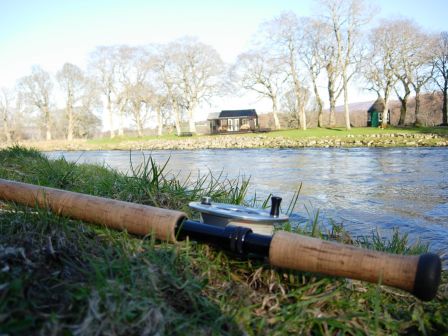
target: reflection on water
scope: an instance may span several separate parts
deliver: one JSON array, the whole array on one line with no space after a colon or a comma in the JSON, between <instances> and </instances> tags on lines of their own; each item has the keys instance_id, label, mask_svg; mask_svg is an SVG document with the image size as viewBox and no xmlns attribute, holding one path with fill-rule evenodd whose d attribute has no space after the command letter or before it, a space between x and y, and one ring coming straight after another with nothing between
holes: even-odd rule
<instances>
[{"instance_id":1,"label":"reflection on water","mask_svg":"<svg viewBox=\"0 0 448 336\"><path fill-rule=\"evenodd\" d=\"M311 209L319 209L324 218L341 222L354 235L361 235L378 228L383 236L389 235L391 229L399 227L401 232L408 232L411 238L431 243L432 250L445 254L448 238L448 148L361 148L359 149L298 149L210 150L188 151L143 151L146 156L151 155L159 164L163 164L169 159L167 169L183 179L190 175L193 179L210 171L214 174L223 173L230 178L241 176L251 177L250 195L256 194L262 198L272 193L283 197L285 207L302 181L303 186L296 210L297 218L308 218L307 212ZM144 160L142 152L114 151L94 151L92 152L53 152L48 155L53 158L64 155L67 160L83 163L101 163L124 172L130 172L130 158L135 167Z\"/></svg>"}]
</instances>

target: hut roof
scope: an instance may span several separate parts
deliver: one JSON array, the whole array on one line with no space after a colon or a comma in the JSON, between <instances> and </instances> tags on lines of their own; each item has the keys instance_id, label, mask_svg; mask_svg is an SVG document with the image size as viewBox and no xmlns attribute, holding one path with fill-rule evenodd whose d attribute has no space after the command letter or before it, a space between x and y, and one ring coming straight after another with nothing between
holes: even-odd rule
<instances>
[{"instance_id":1,"label":"hut roof","mask_svg":"<svg viewBox=\"0 0 448 336\"><path fill-rule=\"evenodd\" d=\"M219 117L219 114L221 113L218 112L213 112L215 113L210 113L207 118L207 120L211 120L220 118Z\"/></svg>"},{"instance_id":2,"label":"hut roof","mask_svg":"<svg viewBox=\"0 0 448 336\"><path fill-rule=\"evenodd\" d=\"M384 110L385 104L383 98L379 97L378 98L373 104L372 104L368 110L369 113L376 111L377 112L383 112Z\"/></svg>"},{"instance_id":3,"label":"hut roof","mask_svg":"<svg viewBox=\"0 0 448 336\"><path fill-rule=\"evenodd\" d=\"M223 110L219 113L219 117L217 118L229 118L248 117L257 117L257 114L255 109L247 109L243 110Z\"/></svg>"}]
</instances>

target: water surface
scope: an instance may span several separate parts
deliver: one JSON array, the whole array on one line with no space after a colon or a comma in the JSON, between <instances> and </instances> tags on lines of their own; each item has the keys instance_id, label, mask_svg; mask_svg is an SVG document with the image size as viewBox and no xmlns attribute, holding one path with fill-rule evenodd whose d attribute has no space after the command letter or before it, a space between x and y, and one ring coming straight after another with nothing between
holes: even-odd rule
<instances>
[{"instance_id":1,"label":"water surface","mask_svg":"<svg viewBox=\"0 0 448 336\"><path fill-rule=\"evenodd\" d=\"M382 236L389 236L394 228L399 228L401 233L408 233L412 240L419 239L430 244L432 250L444 254L448 245L448 148L357 148L352 149L270 149L171 151L98 151L52 152L47 155L53 158L63 156L68 160L80 163L100 163L124 172L130 172L130 161L135 167L143 161L143 153L146 157L150 155L160 164L164 164L169 158L167 169L181 179L192 178L211 172L215 175L222 173L230 178L245 176L251 179L249 198L255 194L262 199L271 193L283 197L285 207L303 181L301 193L295 211L295 220L300 221L310 217L307 212L314 213L318 208L323 221L333 220L338 223L342 223L346 229L354 235L364 235L378 229Z\"/></svg>"}]
</instances>

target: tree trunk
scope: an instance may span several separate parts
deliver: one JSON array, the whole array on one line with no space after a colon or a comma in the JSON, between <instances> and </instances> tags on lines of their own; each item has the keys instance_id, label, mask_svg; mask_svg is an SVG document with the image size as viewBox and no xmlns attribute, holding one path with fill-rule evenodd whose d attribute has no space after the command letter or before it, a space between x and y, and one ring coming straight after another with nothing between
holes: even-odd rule
<instances>
[{"instance_id":1,"label":"tree trunk","mask_svg":"<svg viewBox=\"0 0 448 336\"><path fill-rule=\"evenodd\" d=\"M197 105L196 102L192 102L189 108L188 108L189 126L189 132L194 133L196 133L196 127L194 118L194 114Z\"/></svg>"},{"instance_id":2,"label":"tree trunk","mask_svg":"<svg viewBox=\"0 0 448 336\"><path fill-rule=\"evenodd\" d=\"M335 100L334 93L329 91L330 97L329 95L330 106L329 125L330 127L334 128L336 125L335 114L336 102Z\"/></svg>"},{"instance_id":3,"label":"tree trunk","mask_svg":"<svg viewBox=\"0 0 448 336\"><path fill-rule=\"evenodd\" d=\"M141 115L141 103L140 101L136 102L134 101L132 104L133 110L133 114L137 129L137 133L138 137L142 137L143 135L143 121Z\"/></svg>"},{"instance_id":4,"label":"tree trunk","mask_svg":"<svg viewBox=\"0 0 448 336\"><path fill-rule=\"evenodd\" d=\"M175 113L175 122L176 132L179 137L181 134L181 127L180 120L179 111L176 110Z\"/></svg>"},{"instance_id":5,"label":"tree trunk","mask_svg":"<svg viewBox=\"0 0 448 336\"><path fill-rule=\"evenodd\" d=\"M67 140L69 141L73 140L74 124L72 108L71 106L67 106L68 114L68 125L67 136Z\"/></svg>"},{"instance_id":6,"label":"tree trunk","mask_svg":"<svg viewBox=\"0 0 448 336\"><path fill-rule=\"evenodd\" d=\"M138 114L136 120L138 137L142 137L143 135L143 124L141 119L140 114Z\"/></svg>"},{"instance_id":7,"label":"tree trunk","mask_svg":"<svg viewBox=\"0 0 448 336\"><path fill-rule=\"evenodd\" d=\"M329 127L333 127L332 128L336 126L335 114L336 100L336 94L334 86L335 86L333 65L332 65L330 61L326 66L326 68L328 79L328 94L330 106L329 117Z\"/></svg>"},{"instance_id":8,"label":"tree trunk","mask_svg":"<svg viewBox=\"0 0 448 336\"><path fill-rule=\"evenodd\" d=\"M163 134L162 116L161 109L162 108L158 107L156 109L157 120L158 132L158 136L162 136Z\"/></svg>"},{"instance_id":9,"label":"tree trunk","mask_svg":"<svg viewBox=\"0 0 448 336\"><path fill-rule=\"evenodd\" d=\"M7 113L5 109L3 116L3 127L4 133L6 137L6 142L9 143L11 142L11 133L9 127L8 119L7 117Z\"/></svg>"},{"instance_id":10,"label":"tree trunk","mask_svg":"<svg viewBox=\"0 0 448 336\"><path fill-rule=\"evenodd\" d=\"M280 124L277 111L277 100L276 96L273 96L271 97L272 101L273 115L275 127L276 130L280 129Z\"/></svg>"},{"instance_id":11,"label":"tree trunk","mask_svg":"<svg viewBox=\"0 0 448 336\"><path fill-rule=\"evenodd\" d=\"M388 124L387 123L388 112L389 98L387 95L384 100L384 109L382 113L382 125L381 123L382 128L387 128Z\"/></svg>"},{"instance_id":12,"label":"tree trunk","mask_svg":"<svg viewBox=\"0 0 448 336\"><path fill-rule=\"evenodd\" d=\"M332 128L336 126L335 113L336 104L336 100L335 93L333 87L333 81L329 79L328 84L328 90L330 106L329 125Z\"/></svg>"},{"instance_id":13,"label":"tree trunk","mask_svg":"<svg viewBox=\"0 0 448 336\"><path fill-rule=\"evenodd\" d=\"M306 130L307 128L306 121L306 117L305 113L302 113L302 109L300 109L300 96L301 86L296 72L295 65L294 56L292 52L292 50L290 50L290 60L289 64L290 66L290 70L292 75L294 87L296 100L296 104L299 112L300 121L302 130ZM304 106L303 109L304 111Z\"/></svg>"},{"instance_id":14,"label":"tree trunk","mask_svg":"<svg viewBox=\"0 0 448 336\"><path fill-rule=\"evenodd\" d=\"M43 109L44 118L45 122L46 134L46 140L48 141L52 139L51 128L51 120L48 106L44 106Z\"/></svg>"},{"instance_id":15,"label":"tree trunk","mask_svg":"<svg viewBox=\"0 0 448 336\"><path fill-rule=\"evenodd\" d=\"M118 131L118 136L122 137L123 135L124 137L124 126L123 128L124 122L124 113L125 103L121 104L119 114L119 119L120 121Z\"/></svg>"},{"instance_id":16,"label":"tree trunk","mask_svg":"<svg viewBox=\"0 0 448 336\"><path fill-rule=\"evenodd\" d=\"M317 84L315 78L312 79L313 83L313 88L316 99L316 100L318 107L318 126L319 128L323 126L323 103L318 90Z\"/></svg>"},{"instance_id":17,"label":"tree trunk","mask_svg":"<svg viewBox=\"0 0 448 336\"><path fill-rule=\"evenodd\" d=\"M193 116L193 112L190 110L188 114L189 114L189 131L192 133L196 133L196 127L195 122Z\"/></svg>"},{"instance_id":18,"label":"tree trunk","mask_svg":"<svg viewBox=\"0 0 448 336\"><path fill-rule=\"evenodd\" d=\"M403 85L405 92L405 94L401 97L397 95L401 103L400 112L399 125L401 126L405 125L405 123L407 112L407 106L408 98L411 92L409 86L409 85L404 82L403 81Z\"/></svg>"},{"instance_id":19,"label":"tree trunk","mask_svg":"<svg viewBox=\"0 0 448 336\"><path fill-rule=\"evenodd\" d=\"M179 109L177 105L178 104L174 102L173 105L175 121L176 132L179 137L181 135L181 131L180 114Z\"/></svg>"},{"instance_id":20,"label":"tree trunk","mask_svg":"<svg viewBox=\"0 0 448 336\"><path fill-rule=\"evenodd\" d=\"M400 109L400 116L399 120L398 125L403 126L405 125L406 116L407 112L407 96L402 97L404 98L398 97L400 101L401 104Z\"/></svg>"},{"instance_id":21,"label":"tree trunk","mask_svg":"<svg viewBox=\"0 0 448 336\"><path fill-rule=\"evenodd\" d=\"M299 109L300 113L300 121L302 130L307 130L307 123L305 109L305 104L300 103L299 105L300 105Z\"/></svg>"},{"instance_id":22,"label":"tree trunk","mask_svg":"<svg viewBox=\"0 0 448 336\"><path fill-rule=\"evenodd\" d=\"M415 102L415 116L416 122L415 120L416 125L421 126L423 123L421 119L420 112L420 90L418 89L414 91L416 91Z\"/></svg>"},{"instance_id":23,"label":"tree trunk","mask_svg":"<svg viewBox=\"0 0 448 336\"><path fill-rule=\"evenodd\" d=\"M110 93L107 97L107 110L109 118L110 128L110 138L114 138L115 136L114 128L113 127L113 115L111 98Z\"/></svg>"},{"instance_id":24,"label":"tree trunk","mask_svg":"<svg viewBox=\"0 0 448 336\"><path fill-rule=\"evenodd\" d=\"M443 93L443 100L442 113L443 119L442 123L445 125L448 125L448 106L447 108L448 100L448 81L445 81L445 83Z\"/></svg>"},{"instance_id":25,"label":"tree trunk","mask_svg":"<svg viewBox=\"0 0 448 336\"><path fill-rule=\"evenodd\" d=\"M350 114L348 103L348 82L347 78L346 73L347 72L343 71L343 82L344 102L344 111L345 117L346 129L349 130L351 129Z\"/></svg>"},{"instance_id":26,"label":"tree trunk","mask_svg":"<svg viewBox=\"0 0 448 336\"><path fill-rule=\"evenodd\" d=\"M69 141L73 140L74 125L73 106L73 100L70 93L69 94L67 98L67 105L66 107L68 120L67 135L67 140Z\"/></svg>"}]
</instances>

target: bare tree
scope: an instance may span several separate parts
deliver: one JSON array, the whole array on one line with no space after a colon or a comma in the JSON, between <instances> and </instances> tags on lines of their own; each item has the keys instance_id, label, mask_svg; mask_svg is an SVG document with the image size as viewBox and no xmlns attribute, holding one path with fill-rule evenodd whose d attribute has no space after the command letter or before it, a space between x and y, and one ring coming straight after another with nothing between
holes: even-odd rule
<instances>
[{"instance_id":1,"label":"bare tree","mask_svg":"<svg viewBox=\"0 0 448 336\"><path fill-rule=\"evenodd\" d=\"M434 61L435 74L434 78L437 85L442 92L443 96L443 103L442 107L443 123L444 125L448 125L448 114L447 110L448 98L448 32L442 32L439 37L435 53L433 63Z\"/></svg>"},{"instance_id":2,"label":"bare tree","mask_svg":"<svg viewBox=\"0 0 448 336\"><path fill-rule=\"evenodd\" d=\"M299 20L295 14L291 12L286 12L266 23L263 28L271 44L267 47L274 49L277 53L278 58L282 60L287 67L289 76L290 76L293 89L295 93L296 103L296 110L299 111L300 119L300 125L303 130L307 130L307 120L304 107L306 105L301 102L302 96L301 94L304 86L303 80L300 78L299 63L299 52L302 46L302 37L299 33L301 32Z\"/></svg>"},{"instance_id":3,"label":"bare tree","mask_svg":"<svg viewBox=\"0 0 448 336\"><path fill-rule=\"evenodd\" d=\"M336 101L340 96L342 92L343 88L340 79L340 68L337 61L337 58L335 58L335 53L337 49L332 46L329 49L329 53L325 55L325 68L327 76L327 87L329 102L329 127L336 127L336 118L335 114L336 108Z\"/></svg>"},{"instance_id":4,"label":"bare tree","mask_svg":"<svg viewBox=\"0 0 448 336\"><path fill-rule=\"evenodd\" d=\"M130 106L130 112L137 128L137 133L139 137L143 136L143 132L144 126L148 118L150 112L148 102L150 98L150 93L151 89L144 83L142 81L141 83L137 83L128 87L127 98L128 96L128 103Z\"/></svg>"},{"instance_id":5,"label":"bare tree","mask_svg":"<svg viewBox=\"0 0 448 336\"><path fill-rule=\"evenodd\" d=\"M433 49L432 44L432 40L428 34L424 33L422 29L414 21L407 19L397 19L388 23L389 29L388 35L394 36L396 53L396 59L394 62L395 75L402 85L402 91L395 87L395 91L401 103L399 125L404 125L407 113L407 103L413 87L416 95L416 107L415 111L416 119L418 119L420 103L420 92L424 85L432 78L431 53Z\"/></svg>"},{"instance_id":6,"label":"bare tree","mask_svg":"<svg viewBox=\"0 0 448 336\"><path fill-rule=\"evenodd\" d=\"M119 118L118 131L118 136L124 136L124 130L126 110L129 104L127 93L128 91L126 87L130 85L128 76L131 76L132 56L133 52L133 48L124 45L117 48L116 53L116 82L114 86L115 101L115 105L117 106Z\"/></svg>"},{"instance_id":7,"label":"bare tree","mask_svg":"<svg viewBox=\"0 0 448 336\"><path fill-rule=\"evenodd\" d=\"M115 135L113 117L114 113L113 109L114 95L116 91L117 61L116 47L112 46L99 46L90 54L89 67L89 71L92 75L101 91L105 99L106 110L109 119L110 131L110 137L114 139Z\"/></svg>"},{"instance_id":8,"label":"bare tree","mask_svg":"<svg viewBox=\"0 0 448 336\"><path fill-rule=\"evenodd\" d=\"M319 77L321 73L325 68L325 55L329 54L328 48L329 44L326 42L330 33L328 25L318 19L302 18L301 20L301 24L303 28L303 39L305 43L300 51L301 59L309 71L309 74L313 87L314 94L316 99L317 111L318 127L322 127L323 123L323 100L320 95L318 84Z\"/></svg>"},{"instance_id":9,"label":"bare tree","mask_svg":"<svg viewBox=\"0 0 448 336\"><path fill-rule=\"evenodd\" d=\"M118 132L118 136L124 136L124 130L125 120L126 110L128 106L129 103L128 98L126 95L126 91L120 91L120 92L116 97L115 103L116 103L118 109L119 119Z\"/></svg>"},{"instance_id":10,"label":"bare tree","mask_svg":"<svg viewBox=\"0 0 448 336\"><path fill-rule=\"evenodd\" d=\"M412 78L416 61L416 49L418 49L418 45L421 41L413 37L420 32L420 28L412 21L408 19L398 19L393 24L388 34L394 35L397 43L395 47L398 50L394 68L395 72L395 75L402 85L402 90L400 90L395 86L394 88L395 92L401 103L400 112L399 125L404 125L406 121L408 100L411 94ZM402 38L398 38L399 35Z\"/></svg>"},{"instance_id":11,"label":"bare tree","mask_svg":"<svg viewBox=\"0 0 448 336\"><path fill-rule=\"evenodd\" d=\"M171 108L172 113L171 114L174 121L177 135L181 135L181 95L182 97L181 89L178 84L178 79L180 75L178 69L173 61L175 57L175 51L172 47L172 45L163 45L158 48L158 52L155 59L154 69L155 73L155 82L159 84L157 89L160 95L166 97L167 103Z\"/></svg>"},{"instance_id":12,"label":"bare tree","mask_svg":"<svg viewBox=\"0 0 448 336\"><path fill-rule=\"evenodd\" d=\"M153 89L150 93L149 99L148 100L148 104L151 108L151 109L155 111L156 116L157 128L157 133L158 137L163 135L163 128L165 121L167 118L164 112L166 112L166 111L168 107L169 100L167 96L164 96L158 93L154 90Z\"/></svg>"},{"instance_id":13,"label":"bare tree","mask_svg":"<svg viewBox=\"0 0 448 336\"><path fill-rule=\"evenodd\" d=\"M75 107L75 111L74 134L80 138L84 138L91 137L98 133L100 129L101 125L101 119L96 116L95 111L100 110L102 105L100 99L100 94L99 90L94 81L87 79L84 88L84 93L81 97L79 103Z\"/></svg>"},{"instance_id":14,"label":"bare tree","mask_svg":"<svg viewBox=\"0 0 448 336\"><path fill-rule=\"evenodd\" d=\"M434 64L430 62L432 55L430 55L430 50L434 50L427 44L422 41L422 47L427 46L428 48L424 49L420 49L421 52L418 58L415 66L413 72L411 83L415 93L415 122L418 126L422 124L422 119L420 115L421 97L421 91L432 78L433 80L434 68Z\"/></svg>"},{"instance_id":15,"label":"bare tree","mask_svg":"<svg viewBox=\"0 0 448 336\"><path fill-rule=\"evenodd\" d=\"M311 79L315 88L315 92L318 92L315 82L315 75L317 68L320 72L324 68L327 81L327 89L329 104L329 127L336 127L336 118L335 113L336 107L336 103L343 90L343 86L341 72L341 53L333 39L333 28L331 22L328 17L323 19L316 19L312 24L310 28L305 27L303 39L305 46L302 53L304 55L302 58L308 68L310 68L310 60L315 67L311 73ZM320 112L319 124L323 124L323 116ZM312 59L308 60L312 53L317 54ZM310 51L310 39L314 45Z\"/></svg>"},{"instance_id":16,"label":"bare tree","mask_svg":"<svg viewBox=\"0 0 448 336\"><path fill-rule=\"evenodd\" d=\"M222 76L224 72L224 65L217 51L211 46L204 44L193 38L186 37L173 42L172 46L176 52L173 59L175 65L178 69L179 76L177 83L181 90L182 99L181 101L188 115L189 127L189 131L195 133L196 131L194 116L197 108L202 102L208 102L214 96L219 94L222 87Z\"/></svg>"},{"instance_id":17,"label":"bare tree","mask_svg":"<svg viewBox=\"0 0 448 336\"><path fill-rule=\"evenodd\" d=\"M3 86L0 91L0 108L1 118L3 125L3 130L7 143L10 143L12 139L11 122L12 110L12 106L14 98L14 94L13 91Z\"/></svg>"},{"instance_id":18,"label":"bare tree","mask_svg":"<svg viewBox=\"0 0 448 336\"><path fill-rule=\"evenodd\" d=\"M67 125L67 140L72 140L74 135L75 119L74 109L76 104L78 104L86 93L85 91L87 82L84 74L82 70L77 66L70 63L65 63L60 71L55 75L63 92L65 96L66 107Z\"/></svg>"},{"instance_id":19,"label":"bare tree","mask_svg":"<svg viewBox=\"0 0 448 336\"><path fill-rule=\"evenodd\" d=\"M276 129L280 129L280 124L278 116L278 100L281 89L288 77L285 73L284 65L278 58L274 57L266 50L259 50L241 54L232 70L233 73L241 84L244 89L253 91L259 94L261 98L267 98L271 100L275 127Z\"/></svg>"},{"instance_id":20,"label":"bare tree","mask_svg":"<svg viewBox=\"0 0 448 336\"><path fill-rule=\"evenodd\" d=\"M346 128L350 130L350 114L348 102L348 98L349 82L356 73L360 66L363 50L360 46L360 42L362 37L361 32L362 26L368 23L372 16L372 12L368 10L366 2L362 0L319 0L320 8L324 9L324 16L325 20L332 30L334 50L327 55L331 56L327 64L327 71L329 79L330 111L332 117L329 125L334 126L334 111L331 106L340 94L336 88L335 82L335 78L341 76L342 91L344 95L344 109Z\"/></svg>"},{"instance_id":21,"label":"bare tree","mask_svg":"<svg viewBox=\"0 0 448 336\"><path fill-rule=\"evenodd\" d=\"M117 102L120 112L120 119L122 119L125 111L131 114L136 125L138 136L143 136L143 129L149 113L148 106L148 102L152 89L147 81L151 67L155 63L153 58L145 48L141 47L120 46L117 50L118 67L117 78L118 83L116 92ZM122 134L122 127L119 132Z\"/></svg>"},{"instance_id":22,"label":"bare tree","mask_svg":"<svg viewBox=\"0 0 448 336\"><path fill-rule=\"evenodd\" d=\"M288 112L289 116L288 121L288 126L298 128L301 126L301 114L306 113L306 109L310 99L310 91L306 87L302 87L300 93L299 100L297 100L297 92L293 89L289 89L291 90L285 92L281 99L282 105L282 109ZM299 102L297 105L297 101Z\"/></svg>"},{"instance_id":23,"label":"bare tree","mask_svg":"<svg viewBox=\"0 0 448 336\"><path fill-rule=\"evenodd\" d=\"M365 72L365 76L369 85L368 89L375 91L378 95L384 99L384 109L382 115L382 126L387 128L388 114L388 109L391 93L397 81L396 72L396 63L399 58L398 54L399 52L396 47L399 43L400 36L391 33L394 29L398 29L400 22L392 20L383 20L379 25L371 31L369 38L370 46L369 55L366 61Z\"/></svg>"},{"instance_id":24,"label":"bare tree","mask_svg":"<svg viewBox=\"0 0 448 336\"><path fill-rule=\"evenodd\" d=\"M45 127L46 133L46 140L52 140L51 125L52 121L50 111L50 98L53 88L53 84L49 74L39 66L33 66L31 75L21 78L18 82L18 89L22 97L28 105L34 106L41 112Z\"/></svg>"}]
</instances>

